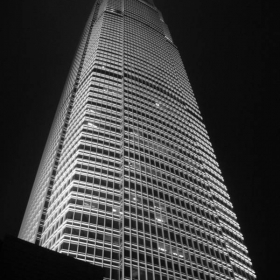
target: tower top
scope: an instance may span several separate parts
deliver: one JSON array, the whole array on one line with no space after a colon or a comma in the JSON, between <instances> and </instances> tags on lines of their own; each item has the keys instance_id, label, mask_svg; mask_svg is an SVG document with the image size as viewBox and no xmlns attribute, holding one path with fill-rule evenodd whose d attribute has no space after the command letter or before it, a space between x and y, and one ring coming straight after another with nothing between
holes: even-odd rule
<instances>
[{"instance_id":1,"label":"tower top","mask_svg":"<svg viewBox=\"0 0 280 280\"><path fill-rule=\"evenodd\" d=\"M147 3L151 5L154 5L154 1L152 0L142 0L142 1Z\"/></svg>"}]
</instances>

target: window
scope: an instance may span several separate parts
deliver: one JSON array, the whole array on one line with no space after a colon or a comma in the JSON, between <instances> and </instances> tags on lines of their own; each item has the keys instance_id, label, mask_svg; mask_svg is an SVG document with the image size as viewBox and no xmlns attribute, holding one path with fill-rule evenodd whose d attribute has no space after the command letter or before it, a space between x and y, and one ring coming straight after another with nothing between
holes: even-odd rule
<instances>
[{"instance_id":1,"label":"window","mask_svg":"<svg viewBox=\"0 0 280 280\"><path fill-rule=\"evenodd\" d=\"M89 122L88 121L87 125L95 128L98 128L98 126L93 123Z\"/></svg>"},{"instance_id":2,"label":"window","mask_svg":"<svg viewBox=\"0 0 280 280\"><path fill-rule=\"evenodd\" d=\"M130 196L131 200L137 203L137 202L139 203L143 202L141 200L141 197L137 197L136 195L132 194Z\"/></svg>"},{"instance_id":3,"label":"window","mask_svg":"<svg viewBox=\"0 0 280 280\"><path fill-rule=\"evenodd\" d=\"M113 214L119 215L123 213L119 210L121 210L120 207L114 206L113 206L112 210Z\"/></svg>"},{"instance_id":4,"label":"window","mask_svg":"<svg viewBox=\"0 0 280 280\"><path fill-rule=\"evenodd\" d=\"M156 213L155 216L155 220L160 223L166 223L166 219L167 221L166 217L160 214Z\"/></svg>"},{"instance_id":5,"label":"window","mask_svg":"<svg viewBox=\"0 0 280 280\"><path fill-rule=\"evenodd\" d=\"M185 256L183 250L181 249L172 248L171 250L171 254L174 256L176 256L180 258L184 258Z\"/></svg>"},{"instance_id":6,"label":"window","mask_svg":"<svg viewBox=\"0 0 280 280\"><path fill-rule=\"evenodd\" d=\"M158 245L158 249L161 253L162 252L168 253L170 251L170 247L167 245L161 242L159 242Z\"/></svg>"},{"instance_id":7,"label":"window","mask_svg":"<svg viewBox=\"0 0 280 280\"><path fill-rule=\"evenodd\" d=\"M163 203L155 202L154 204L154 208L162 210L166 210L165 205Z\"/></svg>"}]
</instances>

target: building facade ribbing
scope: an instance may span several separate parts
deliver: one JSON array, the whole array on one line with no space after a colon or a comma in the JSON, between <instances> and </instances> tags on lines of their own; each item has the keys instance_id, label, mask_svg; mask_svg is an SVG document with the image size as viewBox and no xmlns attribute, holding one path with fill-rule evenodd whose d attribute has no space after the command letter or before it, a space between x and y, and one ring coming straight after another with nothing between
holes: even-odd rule
<instances>
[{"instance_id":1,"label":"building facade ribbing","mask_svg":"<svg viewBox=\"0 0 280 280\"><path fill-rule=\"evenodd\" d=\"M105 267L107 279L223 279L250 280L256 278L238 223L195 98L180 56L161 14L151 0L97 0L88 21L67 80L35 181L19 235L23 239L91 263Z\"/></svg>"}]
</instances>

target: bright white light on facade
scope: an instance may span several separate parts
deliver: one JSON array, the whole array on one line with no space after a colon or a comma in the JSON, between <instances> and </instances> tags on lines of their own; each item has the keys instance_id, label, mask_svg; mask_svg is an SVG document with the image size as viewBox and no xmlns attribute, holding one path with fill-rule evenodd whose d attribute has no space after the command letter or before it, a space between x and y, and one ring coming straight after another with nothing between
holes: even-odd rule
<instances>
[{"instance_id":1,"label":"bright white light on facade","mask_svg":"<svg viewBox=\"0 0 280 280\"><path fill-rule=\"evenodd\" d=\"M98 128L98 126L90 122L88 122L88 126L95 127L93 128Z\"/></svg>"}]
</instances>

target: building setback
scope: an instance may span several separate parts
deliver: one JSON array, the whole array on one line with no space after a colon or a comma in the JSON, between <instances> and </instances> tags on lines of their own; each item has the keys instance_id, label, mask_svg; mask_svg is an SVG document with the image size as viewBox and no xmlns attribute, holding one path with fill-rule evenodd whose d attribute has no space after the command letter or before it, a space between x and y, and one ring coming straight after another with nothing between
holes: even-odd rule
<instances>
[{"instance_id":1,"label":"building setback","mask_svg":"<svg viewBox=\"0 0 280 280\"><path fill-rule=\"evenodd\" d=\"M5 236L4 240L0 242L0 279L3 280L79 280L103 280L105 273L104 269L98 266L95 266L58 253L12 236Z\"/></svg>"},{"instance_id":2,"label":"building setback","mask_svg":"<svg viewBox=\"0 0 280 280\"><path fill-rule=\"evenodd\" d=\"M105 268L107 279L161 279L252 280L256 278L228 193L195 98L180 56L162 16L151 0L97 0L85 28L62 95L35 181L21 228L19 237L47 248Z\"/></svg>"}]
</instances>

